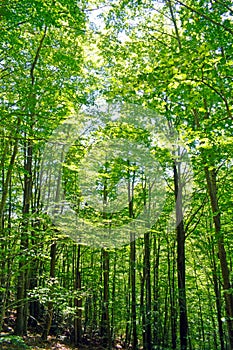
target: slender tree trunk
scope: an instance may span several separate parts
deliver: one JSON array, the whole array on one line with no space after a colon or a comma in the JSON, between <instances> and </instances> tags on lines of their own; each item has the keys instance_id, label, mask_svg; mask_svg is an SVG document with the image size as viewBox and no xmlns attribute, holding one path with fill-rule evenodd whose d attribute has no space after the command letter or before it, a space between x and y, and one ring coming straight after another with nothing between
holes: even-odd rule
<instances>
[{"instance_id":1,"label":"slender tree trunk","mask_svg":"<svg viewBox=\"0 0 233 350\"><path fill-rule=\"evenodd\" d=\"M16 135L13 145L12 153L10 159L9 164L7 168L6 174L5 175L6 159L11 139L6 142L2 155L1 165L2 173L2 191L0 203L0 237L5 237L5 212L4 214L8 193L11 197L11 177L16 158L18 151L18 137L19 129L21 122L20 118L17 119L15 135ZM9 286L9 278L7 281L5 268L6 262L3 254L1 261L1 271L2 271L0 279L0 284L3 289L5 285L5 290L0 291L0 332L5 314L5 309L6 303L7 293ZM4 252L6 248L6 241L7 240L3 239L1 245L1 252ZM9 210L9 219L8 226L10 225L11 217L11 201L10 199ZM3 143L4 145L4 138Z\"/></svg>"},{"instance_id":2,"label":"slender tree trunk","mask_svg":"<svg viewBox=\"0 0 233 350\"><path fill-rule=\"evenodd\" d=\"M90 306L90 310L92 305L93 311L91 311L91 322L88 324L91 324L91 329L94 330L92 329L96 330L97 329L98 321L98 310L99 302L97 294L95 292L93 293L92 298L92 304ZM93 269L94 266L93 256L92 254L91 261L91 265ZM93 290L95 291L95 282L97 280L94 280L93 286ZM102 273L101 276L100 284L101 286L102 277ZM100 293L101 295L103 294L101 293Z\"/></svg>"},{"instance_id":3,"label":"slender tree trunk","mask_svg":"<svg viewBox=\"0 0 233 350\"><path fill-rule=\"evenodd\" d=\"M102 262L103 284L103 300L102 305L101 326L101 333L103 346L107 349L111 349L111 339L110 330L109 309L109 253L104 247L102 250ZM104 184L103 199L103 219L106 219L106 213L104 208L107 203L108 195L107 182L106 180Z\"/></svg>"},{"instance_id":4,"label":"slender tree trunk","mask_svg":"<svg viewBox=\"0 0 233 350\"><path fill-rule=\"evenodd\" d=\"M36 157L34 162L33 173L33 179L34 189L32 198L31 203L31 211L33 216L35 217L35 214L40 212L40 167L39 169L40 163L40 157ZM29 282L28 290L33 291L39 284L38 275L39 277L39 272L40 258L35 256L33 263L30 268L29 272L28 284ZM29 319L28 326L33 325L36 319L37 323L40 315L40 304L39 300L30 300L28 309L29 313ZM37 236L36 231L41 229L41 220L38 218L32 220L31 239L31 243L32 247L38 245L38 240ZM41 237L40 240L41 243Z\"/></svg>"},{"instance_id":5,"label":"slender tree trunk","mask_svg":"<svg viewBox=\"0 0 233 350\"><path fill-rule=\"evenodd\" d=\"M131 308L132 330L132 336L133 338L132 343L133 349L137 350L138 348L137 326L136 300L136 245L135 238L136 240L135 234L132 227L132 229L130 233L130 269L131 291ZM131 184L130 177L130 173L128 169L128 197L129 213L129 217L132 218L134 217L133 207L134 191L134 180L135 174L133 174L132 182ZM128 160L128 166L130 165Z\"/></svg>"},{"instance_id":6,"label":"slender tree trunk","mask_svg":"<svg viewBox=\"0 0 233 350\"><path fill-rule=\"evenodd\" d=\"M141 289L140 296L140 311L142 318L142 335L143 349L147 348L146 347L146 340L145 327L146 321L145 323L146 313L144 300L145 298L144 294L145 284L145 267L143 264L143 273L141 277L140 275L140 291ZM144 262L143 263L144 265Z\"/></svg>"},{"instance_id":7,"label":"slender tree trunk","mask_svg":"<svg viewBox=\"0 0 233 350\"><path fill-rule=\"evenodd\" d=\"M168 237L168 271L169 291L170 298L171 312L171 328L172 348L173 350L177 348L177 336L176 332L177 328L177 313L176 308L177 306L175 300L176 302L175 289L175 243L176 242L172 243L172 247L170 249L169 239Z\"/></svg>"},{"instance_id":8,"label":"slender tree trunk","mask_svg":"<svg viewBox=\"0 0 233 350\"><path fill-rule=\"evenodd\" d=\"M195 257L193 257L193 267L195 279L195 283L197 295L198 305L199 312L200 326L198 327L199 331L199 339L203 339L201 341L203 345L203 350L205 350L206 339L205 334L205 330L203 317L202 304L202 298L200 297L201 293L201 291L199 291L198 280L197 266Z\"/></svg>"},{"instance_id":9,"label":"slender tree trunk","mask_svg":"<svg viewBox=\"0 0 233 350\"><path fill-rule=\"evenodd\" d=\"M45 326L42 335L42 340L47 340L51 326L52 322L53 312L53 301L49 301L47 306L47 310L45 322ZM51 282L53 282L55 278L55 274L56 258L56 241L55 241L51 244L50 253L50 278Z\"/></svg>"},{"instance_id":10,"label":"slender tree trunk","mask_svg":"<svg viewBox=\"0 0 233 350\"><path fill-rule=\"evenodd\" d=\"M151 232L149 231L150 226L150 222L148 220L147 227L148 225L148 231L144 235L144 250L143 273L143 280L142 287L144 291L144 283L145 285L145 305L146 306L142 305L143 309L143 323L142 327L143 333L143 346L144 350L152 350L152 338L151 323L152 319L151 314L152 316L151 307L151 268L150 261L151 255L150 257L151 250L150 252L151 246ZM142 182L144 196L143 201L144 199L144 207L147 207L148 215L149 220L151 210L151 197L150 184L145 178ZM147 200L147 185L148 187L148 203Z\"/></svg>"},{"instance_id":11,"label":"slender tree trunk","mask_svg":"<svg viewBox=\"0 0 233 350\"><path fill-rule=\"evenodd\" d=\"M47 31L47 27L46 27L40 40L33 60L31 65L30 74L31 83L29 95L27 97L25 110L29 117L29 136L27 140L27 133L25 133L24 162L24 167L25 173L24 177L23 204L22 212L23 220L21 236L20 251L26 254L28 249L29 241L28 237L29 221L30 208L32 196L32 167L33 145L32 141L35 110L35 106L36 102L34 90L35 86L35 71ZM25 267L25 261L22 259L19 263L19 273L17 289L17 300L18 302L16 310L16 319L15 334L22 335L26 333L27 329L27 321L28 305L25 300L27 291L29 271ZM13 160L17 152L17 144L16 142L13 154ZM20 120L18 120L18 128L20 125Z\"/></svg>"},{"instance_id":12,"label":"slender tree trunk","mask_svg":"<svg viewBox=\"0 0 233 350\"><path fill-rule=\"evenodd\" d=\"M233 350L233 295L231 291L232 286L230 281L230 277L228 264L224 242L224 234L222 230L221 223L221 218L219 205L217 193L217 173L215 165L213 161L209 161L208 154L205 154L203 150L202 154L204 166L204 170L207 186L207 188L210 200L213 217L216 238L218 250L218 257L220 262L221 272L223 282L224 294L225 306L227 319L227 323L229 343L230 349ZM222 328L220 317L220 300L218 296L219 293L218 288L218 284L216 281L217 276L213 275L214 279L214 286L216 298L217 312L218 322L220 335L220 339L221 347L223 347ZM199 118L197 111L194 109L193 111L195 122L196 127L200 129L200 125ZM208 119L208 114L207 112L205 118ZM211 153L211 159L213 159L213 155ZM210 163L210 168L206 164ZM206 105L206 101L204 101L204 105ZM213 261L215 262L215 258ZM216 265L214 268L216 269Z\"/></svg>"},{"instance_id":13,"label":"slender tree trunk","mask_svg":"<svg viewBox=\"0 0 233 350\"><path fill-rule=\"evenodd\" d=\"M115 337L115 329L114 325L115 321L115 308L116 290L116 268L117 256L117 252L115 249L114 254L114 259L113 272L112 289L112 293L111 299L112 303L111 312L111 340L113 341Z\"/></svg>"},{"instance_id":14,"label":"slender tree trunk","mask_svg":"<svg viewBox=\"0 0 233 350\"><path fill-rule=\"evenodd\" d=\"M150 350L152 349L151 328L151 279L150 258L150 232L146 232L144 236L144 275L146 292L146 296L145 305L146 305L145 312L145 323L144 327L145 333L145 343L144 345L145 349L143 350Z\"/></svg>"},{"instance_id":15,"label":"slender tree trunk","mask_svg":"<svg viewBox=\"0 0 233 350\"><path fill-rule=\"evenodd\" d=\"M153 308L154 318L154 326L153 337L154 341L153 342L155 346L159 349L160 347L160 328L159 307L159 273L160 253L160 236L157 241L155 236L154 239L153 248L154 262L154 266L153 287L153 296L154 304Z\"/></svg>"},{"instance_id":16,"label":"slender tree trunk","mask_svg":"<svg viewBox=\"0 0 233 350\"><path fill-rule=\"evenodd\" d=\"M130 291L131 285L130 262L129 263L129 269L127 285L125 289L125 301L127 313L126 323L126 327L125 334L126 334L125 338L125 342L126 346L129 346L131 337L131 328L130 324L131 316L130 317L131 309L131 293Z\"/></svg>"},{"instance_id":17,"label":"slender tree trunk","mask_svg":"<svg viewBox=\"0 0 233 350\"><path fill-rule=\"evenodd\" d=\"M168 348L169 342L169 325L168 310L169 294L169 290L167 284L164 288L166 289L164 291L163 289L164 306L164 310L163 325L162 334L161 349L165 349Z\"/></svg>"},{"instance_id":18,"label":"slender tree trunk","mask_svg":"<svg viewBox=\"0 0 233 350\"><path fill-rule=\"evenodd\" d=\"M177 229L176 227L177 235L177 262L178 284L178 293L179 305L180 327L180 350L187 350L188 330L188 320L187 316L186 295L186 289L185 284L186 280L185 273L185 232L183 219L182 200L182 191L181 187L179 169L177 164L174 164L174 186L175 190L176 210L176 219Z\"/></svg>"},{"instance_id":19,"label":"slender tree trunk","mask_svg":"<svg viewBox=\"0 0 233 350\"><path fill-rule=\"evenodd\" d=\"M216 260L216 257L213 239L212 237L211 241L211 243L209 239L209 244L210 242L212 247L211 252L212 268L212 272L214 288L215 297L217 314L218 330L220 344L220 348L221 350L225 350L224 338L224 334L222 322L222 313L221 308L222 310L221 303L221 295L219 286L218 275Z\"/></svg>"},{"instance_id":20,"label":"slender tree trunk","mask_svg":"<svg viewBox=\"0 0 233 350\"><path fill-rule=\"evenodd\" d=\"M102 259L103 265L102 269L103 273L103 282L104 286L103 293L102 311L101 328L101 333L103 346L107 349L111 349L110 325L109 320L109 254L107 250L106 249L102 249Z\"/></svg>"},{"instance_id":21,"label":"slender tree trunk","mask_svg":"<svg viewBox=\"0 0 233 350\"><path fill-rule=\"evenodd\" d=\"M21 238L20 251L24 253L19 264L19 273L17 289L17 298L18 304L16 310L16 320L15 335L21 335L26 334L27 330L27 318L28 306L25 300L26 296L27 289L28 283L28 272L26 266L25 268L26 263L25 259L27 259L27 253L29 242L28 236L30 207L32 195L32 153L33 147L32 142L29 138L25 145L25 162L24 167L25 171L24 182L23 205L22 215L23 217L23 222L21 230Z\"/></svg>"},{"instance_id":22,"label":"slender tree trunk","mask_svg":"<svg viewBox=\"0 0 233 350\"><path fill-rule=\"evenodd\" d=\"M188 325L187 312L186 300L185 277L185 234L183 218L182 205L182 188L180 183L179 172L176 164L174 164L174 186L175 190L176 210L176 220L177 242L177 261L178 283L178 291L180 322L180 346L181 350L187 350ZM176 18L174 12L174 6L171 0L166 0L170 13L172 22L174 26L176 39L178 44L179 50L181 50L182 46Z\"/></svg>"},{"instance_id":23,"label":"slender tree trunk","mask_svg":"<svg viewBox=\"0 0 233 350\"><path fill-rule=\"evenodd\" d=\"M132 327L132 333L133 339L132 344L134 350L138 349L137 331L136 312L136 271L135 267L136 263L136 246L135 239L131 233L131 238L132 240L130 244L130 262L131 288L131 307Z\"/></svg>"},{"instance_id":24,"label":"slender tree trunk","mask_svg":"<svg viewBox=\"0 0 233 350\"><path fill-rule=\"evenodd\" d=\"M82 301L81 296L79 297L74 299L74 304L76 308L76 313L74 321L74 329L75 341L75 345L77 345L81 342L82 336L82 311L81 309L82 305ZM81 247L82 246L78 245L77 260L76 267L75 286L75 291L81 291L81 281L80 262L80 257Z\"/></svg>"},{"instance_id":25,"label":"slender tree trunk","mask_svg":"<svg viewBox=\"0 0 233 350\"><path fill-rule=\"evenodd\" d=\"M18 151L18 139L16 136L14 143L13 149L5 179L4 180L4 176L3 179L2 190L3 188L0 204L0 230L3 228L1 227L4 213L4 210L7 198L9 186L13 169L14 163L15 165L15 161ZM21 122L21 121L18 117L16 128L16 133L18 133ZM6 154L4 154L3 161L1 165L4 167L4 164L3 164ZM3 168L2 171L4 170Z\"/></svg>"},{"instance_id":26,"label":"slender tree trunk","mask_svg":"<svg viewBox=\"0 0 233 350\"><path fill-rule=\"evenodd\" d=\"M17 300L16 315L16 319L15 334L18 335L22 336L24 331L24 311L23 313L24 305L24 296L25 276L25 272L21 269L23 269L23 265L21 262L19 265L20 274L18 278L17 287Z\"/></svg>"},{"instance_id":27,"label":"slender tree trunk","mask_svg":"<svg viewBox=\"0 0 233 350\"><path fill-rule=\"evenodd\" d=\"M230 349L233 350L233 295L231 289L232 287L230 281L230 276L225 247L224 242L224 235L221 226L220 209L219 209L217 193L216 176L216 169L212 168L205 167L205 172L207 185L211 203L212 210L216 236L218 249L218 256L220 261L221 271L223 282L224 294L226 314Z\"/></svg>"}]
</instances>

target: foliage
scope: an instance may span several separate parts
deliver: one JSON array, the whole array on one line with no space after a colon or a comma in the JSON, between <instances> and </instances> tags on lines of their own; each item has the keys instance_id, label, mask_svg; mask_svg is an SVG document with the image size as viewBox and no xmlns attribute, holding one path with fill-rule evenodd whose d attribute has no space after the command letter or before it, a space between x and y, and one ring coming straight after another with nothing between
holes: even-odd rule
<instances>
[{"instance_id":1,"label":"foliage","mask_svg":"<svg viewBox=\"0 0 233 350\"><path fill-rule=\"evenodd\" d=\"M0 343L2 347L8 346L9 349L9 345L12 349L29 349L29 345L28 347L24 342L21 337L12 335L13 336L8 335L0 338Z\"/></svg>"}]
</instances>

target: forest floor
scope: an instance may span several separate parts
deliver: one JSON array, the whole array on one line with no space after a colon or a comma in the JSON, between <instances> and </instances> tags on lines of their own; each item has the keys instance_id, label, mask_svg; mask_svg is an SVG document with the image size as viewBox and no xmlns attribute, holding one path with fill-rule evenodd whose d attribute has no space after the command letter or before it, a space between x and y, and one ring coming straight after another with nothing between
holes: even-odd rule
<instances>
[{"instance_id":1,"label":"forest floor","mask_svg":"<svg viewBox=\"0 0 233 350\"><path fill-rule=\"evenodd\" d=\"M15 314L11 313L4 319L4 323L0 335L0 350L41 350L49 350L47 349L56 350L105 350L107 349L101 345L102 341L99 335L97 334L90 336L86 335L88 334L83 335L82 342L79 346L74 346L70 340L70 333L66 334L66 336L62 335L62 333L57 335L49 335L47 341L43 341L41 338L41 332L36 331L36 327L31 327L28 331L27 336L19 337L14 335L15 319ZM116 339L115 343L112 347L112 350L122 350L126 349L123 344L122 339L118 338L120 339Z\"/></svg>"},{"instance_id":2,"label":"forest floor","mask_svg":"<svg viewBox=\"0 0 233 350\"><path fill-rule=\"evenodd\" d=\"M23 338L24 344L24 346L10 343L6 342L5 344L4 342L0 344L0 350L14 350L12 349L19 350L27 349L30 350L49 350L47 349L56 350L104 350L106 349L100 345L98 340L89 341L87 344L83 344L79 346L70 345L55 337L51 336L49 336L47 341L42 341L40 335L33 335L31 334L26 337ZM124 349L124 348L120 343L112 347L112 349Z\"/></svg>"},{"instance_id":3,"label":"forest floor","mask_svg":"<svg viewBox=\"0 0 233 350\"><path fill-rule=\"evenodd\" d=\"M55 338L56 337L48 337L48 341L47 342L43 342L40 337L39 337L33 336L35 337L28 337L25 341L26 344L29 345L31 350L45 350L50 349L55 350L107 350L99 344L98 343L98 339L95 343L94 341L84 345L84 344L74 347L76 346L69 345L64 343L60 340ZM111 349L123 349L123 347L119 344L118 344Z\"/></svg>"},{"instance_id":4,"label":"forest floor","mask_svg":"<svg viewBox=\"0 0 233 350\"><path fill-rule=\"evenodd\" d=\"M25 339L25 343L29 346L31 350L45 350L49 349L54 350L73 350L96 349L104 349L99 346L96 347L96 346L92 344L88 345L84 345L76 347L71 345L66 344L61 340L58 339L54 337L49 336L47 341L46 342L41 340L40 336L30 336Z\"/></svg>"}]
</instances>

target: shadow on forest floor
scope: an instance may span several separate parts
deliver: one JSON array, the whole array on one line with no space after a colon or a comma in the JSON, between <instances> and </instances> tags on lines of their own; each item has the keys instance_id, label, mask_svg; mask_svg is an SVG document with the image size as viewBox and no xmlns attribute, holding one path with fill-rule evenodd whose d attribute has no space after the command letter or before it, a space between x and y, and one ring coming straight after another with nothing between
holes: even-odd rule
<instances>
[{"instance_id":1,"label":"shadow on forest floor","mask_svg":"<svg viewBox=\"0 0 233 350\"><path fill-rule=\"evenodd\" d=\"M29 349L34 350L45 350L49 349L54 350L58 349L59 350L107 350L99 344L98 345L98 341L88 342L88 344L83 344L75 347L73 344L73 346L65 343L65 342L54 337L49 336L47 342L41 340L40 336L30 336L25 339L25 343L29 346ZM117 349L124 349L121 344L117 344L117 345L112 347L112 350Z\"/></svg>"}]
</instances>

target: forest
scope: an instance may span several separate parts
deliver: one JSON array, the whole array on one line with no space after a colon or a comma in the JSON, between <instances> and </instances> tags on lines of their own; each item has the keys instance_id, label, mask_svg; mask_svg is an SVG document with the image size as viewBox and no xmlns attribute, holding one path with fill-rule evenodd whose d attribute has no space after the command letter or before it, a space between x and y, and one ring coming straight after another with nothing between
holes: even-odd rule
<instances>
[{"instance_id":1,"label":"forest","mask_svg":"<svg viewBox=\"0 0 233 350\"><path fill-rule=\"evenodd\" d=\"M1 0L0 5L0 216L0 349L57 349L208 350L233 350L233 137L233 6L230 0Z\"/></svg>"}]
</instances>

